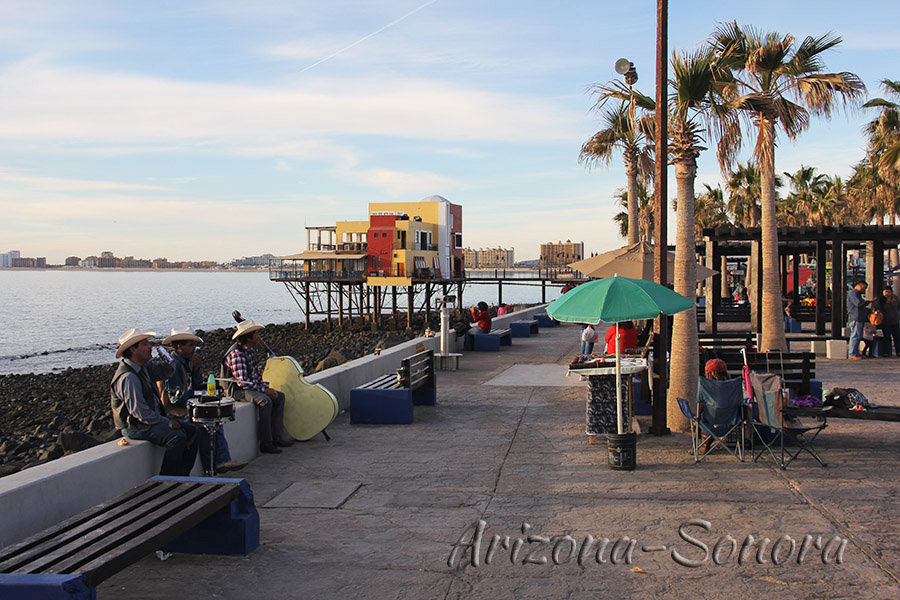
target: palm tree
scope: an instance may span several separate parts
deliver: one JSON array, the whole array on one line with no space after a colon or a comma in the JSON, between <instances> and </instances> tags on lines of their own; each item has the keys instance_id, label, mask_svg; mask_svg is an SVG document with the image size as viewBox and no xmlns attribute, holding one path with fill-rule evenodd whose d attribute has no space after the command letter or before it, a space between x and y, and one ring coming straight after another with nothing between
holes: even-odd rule
<instances>
[{"instance_id":1,"label":"palm tree","mask_svg":"<svg viewBox=\"0 0 900 600\"><path fill-rule=\"evenodd\" d=\"M648 191L646 178L639 177L636 184L637 195L639 240L647 241L652 244L654 223L655 208L652 196ZM628 239L628 214L627 209L629 205L627 189L620 189L614 196L617 204L626 208L626 210L618 213L613 217L619 228L619 236Z\"/></svg>"},{"instance_id":2,"label":"palm tree","mask_svg":"<svg viewBox=\"0 0 900 600\"><path fill-rule=\"evenodd\" d=\"M602 115L603 129L593 135L582 147L578 161L589 165L599 162L605 164L609 164L617 149L621 151L626 169L628 198L638 198L637 183L639 173L652 173L653 164L650 155L652 149L647 120L644 116L639 119L628 111L632 98L635 106L645 111L653 111L656 103L647 96L639 92L631 90L619 82L612 82L607 85L594 84L594 94L599 96L594 106L594 110L603 110ZM639 242L639 209L637 203L628 202L628 245ZM609 102L615 99L620 102L611 109L604 109Z\"/></svg>"},{"instance_id":3,"label":"palm tree","mask_svg":"<svg viewBox=\"0 0 900 600\"><path fill-rule=\"evenodd\" d=\"M728 162L723 156L733 151L734 132L738 127L735 109L739 100L725 96L734 90L732 86L724 84L713 53L707 49L690 53L674 54L672 60L673 80L669 83L675 88L669 102L669 148L677 182L676 247L673 282L675 291L689 298L696 298L695 182L698 156L703 149L704 137L717 139L720 162ZM683 431L689 426L678 407L677 398L696 398L699 363L696 311L684 311L674 316L668 397L668 424L671 429Z\"/></svg>"},{"instance_id":4,"label":"palm tree","mask_svg":"<svg viewBox=\"0 0 900 600\"><path fill-rule=\"evenodd\" d=\"M720 58L732 71L740 90L755 93L766 99L748 112L756 135L754 157L760 172L763 279L762 329L761 350L786 350L780 286L775 181L775 148L778 129L793 140L808 127L810 114L829 117L837 106L860 98L865 91L864 83L853 72L825 73L821 55L841 43L841 38L830 33L817 38L807 37L797 46L793 36L762 32L733 23L721 25L713 34L710 42Z\"/></svg>"},{"instance_id":5,"label":"palm tree","mask_svg":"<svg viewBox=\"0 0 900 600\"><path fill-rule=\"evenodd\" d=\"M759 196L759 172L749 161L744 164L738 164L737 168L727 175L726 186L729 192L729 198L726 206L736 225L747 227L758 227L760 217Z\"/></svg>"},{"instance_id":6,"label":"palm tree","mask_svg":"<svg viewBox=\"0 0 900 600\"><path fill-rule=\"evenodd\" d=\"M900 173L900 107L897 102L893 102L887 99L875 98L862 105L867 108L882 108L880 116L866 126L866 130L869 135L869 155L878 155L875 163L884 179L895 183ZM900 99L900 81L895 81L884 79L882 85L887 93Z\"/></svg>"},{"instance_id":7,"label":"palm tree","mask_svg":"<svg viewBox=\"0 0 900 600\"><path fill-rule=\"evenodd\" d=\"M890 215L892 224L896 224L896 215L900 208L896 205L900 202L900 106L895 102L881 98L875 98L864 104L865 108L881 108L881 114L865 127L869 137L868 151L869 159L877 168L881 178L894 188L894 203ZM900 100L900 81L885 80L881 83L886 92ZM897 266L900 261L900 254L895 246L890 252L891 266ZM894 276L893 287L896 292L900 292L900 276Z\"/></svg>"},{"instance_id":8,"label":"palm tree","mask_svg":"<svg viewBox=\"0 0 900 600\"><path fill-rule=\"evenodd\" d=\"M704 184L705 191L695 197L694 224L695 241L699 243L702 239L702 229L709 228L731 225L724 199L724 193L720 186L714 188L708 184ZM677 200L673 207L677 213Z\"/></svg>"},{"instance_id":9,"label":"palm tree","mask_svg":"<svg viewBox=\"0 0 900 600\"><path fill-rule=\"evenodd\" d=\"M783 224L788 226L811 225L817 224L812 220L813 215L822 212L821 204L824 200L829 181L827 175L816 173L815 167L801 165L797 172L793 174L787 172L783 173L789 180L790 190L784 204L787 209Z\"/></svg>"}]
</instances>

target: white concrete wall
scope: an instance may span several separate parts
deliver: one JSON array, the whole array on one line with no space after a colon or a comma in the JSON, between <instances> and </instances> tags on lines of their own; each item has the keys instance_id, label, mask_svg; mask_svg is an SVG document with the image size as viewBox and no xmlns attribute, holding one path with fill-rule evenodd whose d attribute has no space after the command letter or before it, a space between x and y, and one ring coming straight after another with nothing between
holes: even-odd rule
<instances>
[{"instance_id":1,"label":"white concrete wall","mask_svg":"<svg viewBox=\"0 0 900 600\"><path fill-rule=\"evenodd\" d=\"M111 442L0 478L0 549L25 538L97 504L121 494L158 473L164 449L142 441L131 441L126 447ZM343 410L349 406L350 389L386 373L398 369L402 360L413 354L418 343L439 353L440 338L417 338L387 349L378 356L370 355L309 376L308 381L322 384L336 395ZM241 402L236 406L236 421L224 424L231 455L234 460L251 461L258 455L255 406ZM536 312L544 312L545 305L498 317L493 320L493 328L507 328L510 321L530 319ZM199 458L191 474L202 475ZM451 351L457 351L456 337L451 334ZM465 356L460 360L460 368L465 369Z\"/></svg>"}]
</instances>

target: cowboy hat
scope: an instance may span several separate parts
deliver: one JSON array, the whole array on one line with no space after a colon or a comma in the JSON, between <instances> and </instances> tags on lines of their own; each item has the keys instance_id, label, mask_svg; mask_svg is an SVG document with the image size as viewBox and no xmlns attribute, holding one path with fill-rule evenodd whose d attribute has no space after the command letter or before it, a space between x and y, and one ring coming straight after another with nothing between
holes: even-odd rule
<instances>
[{"instance_id":1,"label":"cowboy hat","mask_svg":"<svg viewBox=\"0 0 900 600\"><path fill-rule=\"evenodd\" d=\"M202 339L194 334L192 329L189 327L173 327L171 330L171 335L162 341L163 344L168 345L174 342L181 341L193 341L199 343L203 343Z\"/></svg>"},{"instance_id":2,"label":"cowboy hat","mask_svg":"<svg viewBox=\"0 0 900 600\"><path fill-rule=\"evenodd\" d=\"M249 319L239 322L235 332L231 339L236 340L243 335L265 328L262 324Z\"/></svg>"},{"instance_id":3,"label":"cowboy hat","mask_svg":"<svg viewBox=\"0 0 900 600\"><path fill-rule=\"evenodd\" d=\"M147 339L155 337L157 333L151 332L142 333L139 329L132 328L121 335L118 339L119 347L116 353L116 359L121 358L125 350L135 344Z\"/></svg>"}]
</instances>

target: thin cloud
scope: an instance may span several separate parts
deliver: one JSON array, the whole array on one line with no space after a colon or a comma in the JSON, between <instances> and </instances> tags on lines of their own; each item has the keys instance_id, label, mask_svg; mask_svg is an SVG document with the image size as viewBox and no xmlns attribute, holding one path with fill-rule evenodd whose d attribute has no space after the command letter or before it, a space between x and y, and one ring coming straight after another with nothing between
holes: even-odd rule
<instances>
[{"instance_id":1,"label":"thin cloud","mask_svg":"<svg viewBox=\"0 0 900 600\"><path fill-rule=\"evenodd\" d=\"M163 191L172 189L164 186L118 182L74 179L26 175L0 172L0 181L25 185L32 188L51 191L83 192L88 191L113 191L128 190Z\"/></svg>"}]
</instances>

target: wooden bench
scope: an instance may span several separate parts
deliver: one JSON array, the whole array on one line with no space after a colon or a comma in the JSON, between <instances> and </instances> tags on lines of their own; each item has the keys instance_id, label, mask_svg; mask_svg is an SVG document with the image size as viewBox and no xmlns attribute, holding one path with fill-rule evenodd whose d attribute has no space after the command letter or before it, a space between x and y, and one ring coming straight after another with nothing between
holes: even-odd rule
<instances>
[{"instance_id":1,"label":"wooden bench","mask_svg":"<svg viewBox=\"0 0 900 600\"><path fill-rule=\"evenodd\" d=\"M755 346L755 335L750 332L721 332L715 335L709 334L698 334L698 341L699 345L704 348L723 349L725 348L738 349L749 346Z\"/></svg>"},{"instance_id":2,"label":"wooden bench","mask_svg":"<svg viewBox=\"0 0 900 600\"><path fill-rule=\"evenodd\" d=\"M156 550L191 553L246 555L259 545L259 518L249 486L244 480L182 477L156 477L110 501L98 505L0 551L0 599L70 599L95 598L95 587L116 573Z\"/></svg>"},{"instance_id":3,"label":"wooden bench","mask_svg":"<svg viewBox=\"0 0 900 600\"><path fill-rule=\"evenodd\" d=\"M493 329L488 333L475 333L473 341L473 350L480 352L499 352L501 346L508 346L512 344L512 338L511 329Z\"/></svg>"},{"instance_id":4,"label":"wooden bench","mask_svg":"<svg viewBox=\"0 0 900 600\"><path fill-rule=\"evenodd\" d=\"M436 405L436 389L433 350L426 350L402 360L400 370L386 374L351 390L350 403L350 424L411 424L413 420L413 405Z\"/></svg>"},{"instance_id":5,"label":"wooden bench","mask_svg":"<svg viewBox=\"0 0 900 600\"><path fill-rule=\"evenodd\" d=\"M539 322L535 318L534 320L524 321L514 321L510 323L510 329L512 333L512 337L529 337L533 334L535 335L539 334Z\"/></svg>"},{"instance_id":6,"label":"wooden bench","mask_svg":"<svg viewBox=\"0 0 900 600\"><path fill-rule=\"evenodd\" d=\"M783 376L786 386L792 389L796 396L808 395L814 392L821 394L821 388L814 389L815 371L815 354L810 352L771 352L767 353L751 351L747 353L748 365L751 370L763 372L772 372ZM711 356L725 361L729 374L733 377L740 376L744 363L743 358L739 350L727 349L713 351ZM700 370L703 371L705 365L701 360Z\"/></svg>"}]
</instances>

